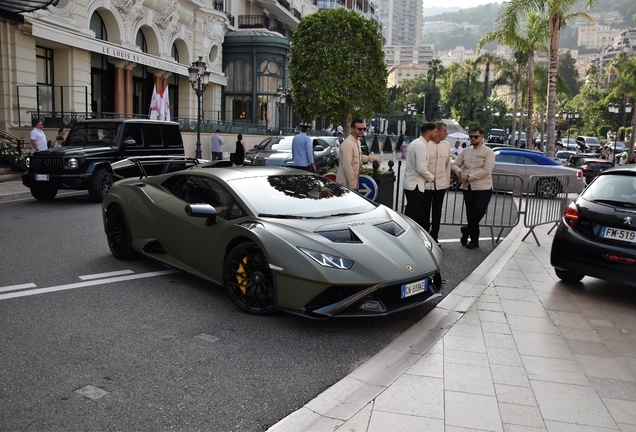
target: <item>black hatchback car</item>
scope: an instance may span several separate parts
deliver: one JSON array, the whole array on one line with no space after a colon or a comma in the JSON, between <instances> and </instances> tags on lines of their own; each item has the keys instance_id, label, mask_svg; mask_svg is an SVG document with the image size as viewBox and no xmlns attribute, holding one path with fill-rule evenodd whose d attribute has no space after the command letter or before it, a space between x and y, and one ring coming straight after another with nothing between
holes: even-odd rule
<instances>
[{"instance_id":1,"label":"black hatchback car","mask_svg":"<svg viewBox=\"0 0 636 432\"><path fill-rule=\"evenodd\" d=\"M293 166L293 161L291 152L293 136L273 136L266 139L245 154L244 165L263 166ZM330 168L337 166L338 162L338 158L335 149L330 146L325 140L320 137L311 137L312 141L314 157L314 161L319 172L325 172Z\"/></svg>"},{"instance_id":2,"label":"black hatchback car","mask_svg":"<svg viewBox=\"0 0 636 432\"><path fill-rule=\"evenodd\" d=\"M567 207L553 239L551 251L551 264L555 269L556 275L561 279L568 282L578 282L586 275L618 283L636 286L636 167L630 167L619 167L603 172Z\"/></svg>"},{"instance_id":3,"label":"black hatchback car","mask_svg":"<svg viewBox=\"0 0 636 432\"><path fill-rule=\"evenodd\" d=\"M577 169L580 169L584 177L585 184L589 184L592 180L602 172L608 169L613 167L614 165L611 161L594 157L591 158L588 157L584 158L576 158L570 166Z\"/></svg>"}]
</instances>

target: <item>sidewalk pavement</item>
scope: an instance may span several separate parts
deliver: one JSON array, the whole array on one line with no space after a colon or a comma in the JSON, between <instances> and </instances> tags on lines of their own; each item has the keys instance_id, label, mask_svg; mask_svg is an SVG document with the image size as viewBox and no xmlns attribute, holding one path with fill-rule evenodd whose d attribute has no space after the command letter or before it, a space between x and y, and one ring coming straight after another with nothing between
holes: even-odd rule
<instances>
[{"instance_id":1,"label":"sidewalk pavement","mask_svg":"<svg viewBox=\"0 0 636 432\"><path fill-rule=\"evenodd\" d=\"M560 283L548 261L553 234L547 234L552 224L535 228L541 247L531 237L521 242L528 229L519 224L475 271L450 293L433 311L360 367L299 409L270 428L269 432L334 431L342 432L499 431L636 431L636 303L632 290L590 278L583 279L584 286Z\"/></svg>"},{"instance_id":2,"label":"sidewalk pavement","mask_svg":"<svg viewBox=\"0 0 636 432\"><path fill-rule=\"evenodd\" d=\"M0 181L0 203L15 200L30 198L32 198L30 191L30 189L23 185L21 179L18 180ZM58 190L58 196L66 195L68 194L85 193L85 191L63 190Z\"/></svg>"}]
</instances>

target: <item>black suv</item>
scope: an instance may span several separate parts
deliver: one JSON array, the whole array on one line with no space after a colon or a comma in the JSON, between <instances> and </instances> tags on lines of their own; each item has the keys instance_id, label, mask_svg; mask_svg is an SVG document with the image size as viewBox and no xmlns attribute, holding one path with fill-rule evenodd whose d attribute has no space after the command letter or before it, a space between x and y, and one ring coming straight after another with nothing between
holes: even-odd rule
<instances>
[{"instance_id":1,"label":"black suv","mask_svg":"<svg viewBox=\"0 0 636 432\"><path fill-rule=\"evenodd\" d=\"M63 147L38 151L26 159L27 170L22 179L24 185L30 188L32 196L39 200L51 200L56 196L58 189L88 190L90 201L101 202L115 179L111 163L125 158L138 156L173 155L184 155L183 143L178 123L172 122L148 120L110 120L106 119L81 121L74 124L69 133Z\"/></svg>"},{"instance_id":2,"label":"black suv","mask_svg":"<svg viewBox=\"0 0 636 432\"><path fill-rule=\"evenodd\" d=\"M487 142L490 143L496 143L503 144L504 142L504 136L505 134L503 129L491 129L487 136Z\"/></svg>"}]
</instances>

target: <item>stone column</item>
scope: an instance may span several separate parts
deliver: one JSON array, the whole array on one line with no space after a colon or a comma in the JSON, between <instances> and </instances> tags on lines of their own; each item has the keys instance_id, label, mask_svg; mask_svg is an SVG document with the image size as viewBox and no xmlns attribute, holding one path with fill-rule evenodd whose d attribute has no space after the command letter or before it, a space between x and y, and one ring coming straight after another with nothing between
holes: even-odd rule
<instances>
[{"instance_id":1,"label":"stone column","mask_svg":"<svg viewBox=\"0 0 636 432\"><path fill-rule=\"evenodd\" d=\"M116 117L119 116L125 116L126 112L126 100L125 69L124 69L128 62L124 61L111 61L115 68L114 71L114 87L113 91L114 99L114 109Z\"/></svg>"},{"instance_id":2,"label":"stone column","mask_svg":"<svg viewBox=\"0 0 636 432\"><path fill-rule=\"evenodd\" d=\"M133 111L133 96L134 92L133 83L133 76L132 69L135 67L136 63L126 63L124 71L125 76L124 79L124 89L125 107L125 111L126 117L132 117Z\"/></svg>"}]
</instances>

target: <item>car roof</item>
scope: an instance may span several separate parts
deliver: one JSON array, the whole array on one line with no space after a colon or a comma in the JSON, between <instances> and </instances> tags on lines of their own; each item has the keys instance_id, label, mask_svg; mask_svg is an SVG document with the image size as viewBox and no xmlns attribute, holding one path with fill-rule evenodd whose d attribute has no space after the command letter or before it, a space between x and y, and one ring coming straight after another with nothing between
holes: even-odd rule
<instances>
[{"instance_id":1,"label":"car roof","mask_svg":"<svg viewBox=\"0 0 636 432\"><path fill-rule=\"evenodd\" d=\"M91 119L87 120L83 120L75 122L74 124L87 124L96 123L100 124L109 123L118 123L116 124L125 123L139 123L159 125L164 125L169 124L178 126L177 122L168 121L164 121L145 119Z\"/></svg>"},{"instance_id":2,"label":"car roof","mask_svg":"<svg viewBox=\"0 0 636 432\"><path fill-rule=\"evenodd\" d=\"M523 156L528 157L534 161L539 162L543 165L561 165L559 163L550 158L549 158L542 153L538 151L521 149L499 149L495 151L504 154Z\"/></svg>"}]
</instances>

